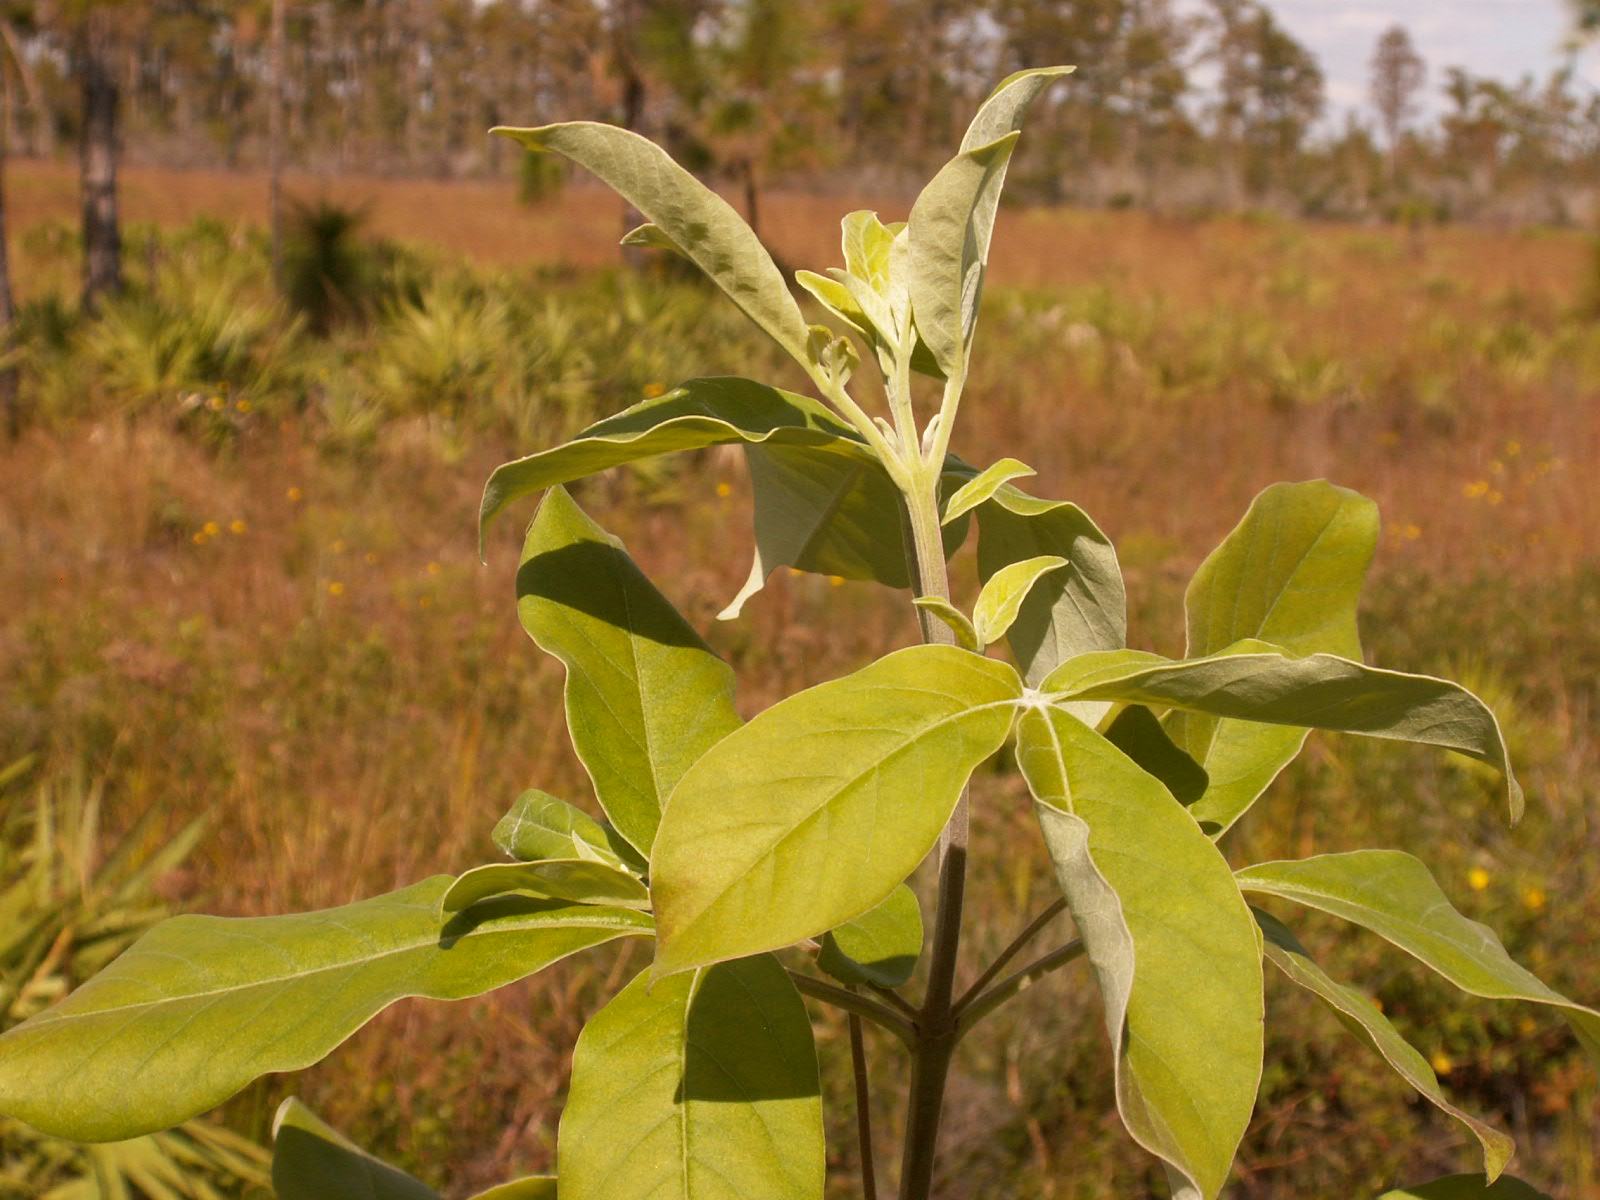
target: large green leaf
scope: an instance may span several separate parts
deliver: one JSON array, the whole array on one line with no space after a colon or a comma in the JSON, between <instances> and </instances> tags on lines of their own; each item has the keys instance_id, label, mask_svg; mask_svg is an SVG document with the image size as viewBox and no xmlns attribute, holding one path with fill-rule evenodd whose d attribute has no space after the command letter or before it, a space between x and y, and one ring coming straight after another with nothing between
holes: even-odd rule
<instances>
[{"instance_id":1,"label":"large green leaf","mask_svg":"<svg viewBox=\"0 0 1600 1200\"><path fill-rule=\"evenodd\" d=\"M914 202L908 222L910 271L908 287L918 335L946 377L964 375L968 348L975 323L990 235L1005 168L1019 135L1014 131L990 143L958 154L933 177Z\"/></svg>"},{"instance_id":2,"label":"large green leaf","mask_svg":"<svg viewBox=\"0 0 1600 1200\"><path fill-rule=\"evenodd\" d=\"M971 771L1000 747L1010 727L1021 684L1011 666L948 646L917 646L898 651L848 676L802 691L774 705L712 748L683 776L668 802L652 858L652 890L662 939L654 970L657 978L696 966L777 948L842 925L881 903L933 847Z\"/></svg>"},{"instance_id":3,"label":"large green leaf","mask_svg":"<svg viewBox=\"0 0 1600 1200\"><path fill-rule=\"evenodd\" d=\"M440 1200L437 1193L418 1180L361 1149L323 1121L297 1099L291 1096L280 1105L274 1120L272 1183L277 1200Z\"/></svg>"},{"instance_id":4,"label":"large green leaf","mask_svg":"<svg viewBox=\"0 0 1600 1200\"><path fill-rule=\"evenodd\" d=\"M588 1022L574 1051L570 1093L560 1126L557 1155L559 1200L618 1200L635 1197L657 1200L820 1200L824 1190L824 1149L818 1069L810 1022L802 999L782 967L770 954L717 965L652 984L647 973L640 975Z\"/></svg>"},{"instance_id":5,"label":"large green leaf","mask_svg":"<svg viewBox=\"0 0 1600 1200\"><path fill-rule=\"evenodd\" d=\"M1263 642L1245 641L1214 657L1177 662L1144 652L1126 650L1084 654L1058 668L1039 686L1059 701L1106 700L1175 708L1244 720L1347 732L1448 748L1491 765L1505 774L1512 821L1521 817L1523 794L1511 773L1502 734L1493 713L1477 698L1454 682L1380 669L1327 654L1295 657Z\"/></svg>"},{"instance_id":6,"label":"large green leaf","mask_svg":"<svg viewBox=\"0 0 1600 1200\"><path fill-rule=\"evenodd\" d=\"M1377 505L1357 493L1320 481L1272 484L1255 498L1243 520L1198 569L1187 590L1188 658L1211 656L1248 637L1270 642L1294 654L1328 653L1353 659L1362 657L1355 608L1377 542Z\"/></svg>"},{"instance_id":7,"label":"large green leaf","mask_svg":"<svg viewBox=\"0 0 1600 1200\"><path fill-rule=\"evenodd\" d=\"M844 441L866 453L859 435L816 401L738 377L692 379L660 397L640 403L588 427L570 442L502 465L489 476L480 506L480 528L485 528L505 507L520 497L609 468L659 454L733 442L826 446Z\"/></svg>"},{"instance_id":8,"label":"large green leaf","mask_svg":"<svg viewBox=\"0 0 1600 1200\"><path fill-rule=\"evenodd\" d=\"M1019 723L1017 756L1035 798L1046 842L1100 986L1115 1063L1119 1111L1131 1135L1187 1178L1191 1194L1214 1198L1222 1187L1254 1106L1262 1062L1262 968L1257 929L1219 851L1161 783L1075 717L1053 709L1031 708Z\"/></svg>"},{"instance_id":9,"label":"large green leaf","mask_svg":"<svg viewBox=\"0 0 1600 1200\"><path fill-rule=\"evenodd\" d=\"M1357 494L1322 481L1272 485L1256 497L1244 519L1198 569L1187 591L1188 658L1209 657L1244 639L1257 638L1296 654L1327 653L1354 660L1362 658L1356 619L1358 596L1377 543L1377 506ZM1306 735L1301 730L1176 711L1167 718L1169 732L1208 772L1211 786L1191 812L1215 836L1231 826L1300 750Z\"/></svg>"},{"instance_id":10,"label":"large green leaf","mask_svg":"<svg viewBox=\"0 0 1600 1200\"><path fill-rule=\"evenodd\" d=\"M529 149L560 153L596 175L655 225L669 244L700 267L748 316L800 362L806 362L806 325L768 251L735 210L648 139L614 126L589 122L573 122L534 128L498 128L492 131L507 135Z\"/></svg>"},{"instance_id":11,"label":"large green leaf","mask_svg":"<svg viewBox=\"0 0 1600 1200\"><path fill-rule=\"evenodd\" d=\"M589 519L560 487L550 490L527 534L517 581L519 617L533 640L567 666L566 706L569 735L594 784L599 801L618 831L642 853L648 855L665 798L690 764L740 723L733 705L733 674L633 563L618 541Z\"/></svg>"},{"instance_id":12,"label":"large green leaf","mask_svg":"<svg viewBox=\"0 0 1600 1200\"><path fill-rule=\"evenodd\" d=\"M1029 684L1036 685L1063 663L1083 653L1118 649L1125 644L1127 599L1113 544L1081 509L1069 503L1040 500L1009 485L1001 485L978 510L981 534L978 550L978 574L985 583L1013 563L1045 555L1064 557L1070 565L1046 577L1026 595L1007 638Z\"/></svg>"},{"instance_id":13,"label":"large green leaf","mask_svg":"<svg viewBox=\"0 0 1600 1200\"><path fill-rule=\"evenodd\" d=\"M89 1141L122 1139L171 1126L213 1107L261 1074L299 1069L316 1062L383 1008L405 996L464 999L518 980L572 953L619 937L650 936L650 917L630 910L506 897L477 906L440 927L440 901L453 879L438 876L392 893L330 910L259 918L178 917L159 924L112 964L60 1003L0 1036L0 1109L56 1136Z\"/></svg>"},{"instance_id":14,"label":"large green leaf","mask_svg":"<svg viewBox=\"0 0 1600 1200\"><path fill-rule=\"evenodd\" d=\"M911 586L904 541L901 495L879 462L864 447L841 441L828 446L776 444L747 445L745 449L754 493L756 555L746 582L720 617L735 618L748 598L760 590L772 571L785 564L800 570L904 588ZM966 535L967 523L959 520L944 528L943 539L947 555L954 552Z\"/></svg>"},{"instance_id":15,"label":"large green leaf","mask_svg":"<svg viewBox=\"0 0 1600 1200\"><path fill-rule=\"evenodd\" d=\"M1521 1180L1503 1175L1491 1183L1479 1174L1463 1174L1444 1177L1422 1184L1399 1188L1384 1192L1377 1200L1553 1200L1550 1196Z\"/></svg>"},{"instance_id":16,"label":"large green leaf","mask_svg":"<svg viewBox=\"0 0 1600 1200\"><path fill-rule=\"evenodd\" d=\"M821 969L848 984L870 984L891 988L901 986L911 978L923 944L924 931L920 905L913 890L902 883L886 900L858 918L824 934L817 964Z\"/></svg>"},{"instance_id":17,"label":"large green leaf","mask_svg":"<svg viewBox=\"0 0 1600 1200\"><path fill-rule=\"evenodd\" d=\"M1404 1039L1369 996L1333 980L1320 968L1290 930L1267 912L1251 909L1265 937L1265 956L1291 980L1325 1002L1351 1034L1380 1054L1402 1078L1439 1109L1462 1123L1482 1145L1486 1175L1491 1179L1499 1175L1515 1151L1513 1139L1458 1108L1447 1099L1428 1060Z\"/></svg>"},{"instance_id":18,"label":"large green leaf","mask_svg":"<svg viewBox=\"0 0 1600 1200\"><path fill-rule=\"evenodd\" d=\"M1458 913L1423 864L1411 855L1389 850L1362 850L1252 865L1235 873L1239 887L1246 891L1277 896L1333 914L1371 930L1413 956L1464 991L1488 998L1532 1001L1557 1008L1596 1063L1600 1066L1600 1012L1568 1000L1511 959L1493 930Z\"/></svg>"}]
</instances>

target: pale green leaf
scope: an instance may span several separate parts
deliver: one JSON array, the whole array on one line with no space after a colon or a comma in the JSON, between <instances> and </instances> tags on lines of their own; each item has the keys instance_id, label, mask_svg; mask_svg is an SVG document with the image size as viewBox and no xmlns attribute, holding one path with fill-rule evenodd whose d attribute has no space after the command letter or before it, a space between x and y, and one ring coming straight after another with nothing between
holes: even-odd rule
<instances>
[{"instance_id":1,"label":"pale green leaf","mask_svg":"<svg viewBox=\"0 0 1600 1200\"><path fill-rule=\"evenodd\" d=\"M1272 485L1255 498L1246 516L1199 568L1187 590L1188 658L1215 655L1243 639L1257 638L1296 654L1327 653L1354 660L1362 658L1356 616L1360 590L1376 546L1378 523L1376 505L1358 494L1322 481ZM1210 773L1210 790L1191 812L1215 836L1232 825L1301 749L1303 732L1177 711L1167 719L1170 734Z\"/></svg>"},{"instance_id":2,"label":"pale green leaf","mask_svg":"<svg viewBox=\"0 0 1600 1200\"><path fill-rule=\"evenodd\" d=\"M1525 1000L1557 1008L1595 1062L1600 1067L1600 1011L1569 1001L1511 959L1493 930L1458 913L1423 864L1411 855L1389 850L1362 850L1303 859L1256 864L1235 873L1239 887L1246 891L1277 896L1351 921L1390 941L1464 991L1490 999Z\"/></svg>"},{"instance_id":3,"label":"pale green leaf","mask_svg":"<svg viewBox=\"0 0 1600 1200\"><path fill-rule=\"evenodd\" d=\"M1046 85L1072 69L1058 67L1019 72L1001 82L970 123L958 155L940 170L915 200L908 223L909 251L907 286L918 333L942 375L964 374L968 347L976 319L984 271L1007 165L1026 111Z\"/></svg>"},{"instance_id":4,"label":"pale green leaf","mask_svg":"<svg viewBox=\"0 0 1600 1200\"><path fill-rule=\"evenodd\" d=\"M662 938L654 970L657 978L703 964L777 948L840 926L880 904L933 847L972 769L1000 748L1010 728L1021 685L1012 667L950 646L917 646L898 651L850 675L800 692L776 704L716 745L686 773L669 799L652 859L652 888Z\"/></svg>"},{"instance_id":5,"label":"pale green leaf","mask_svg":"<svg viewBox=\"0 0 1600 1200\"><path fill-rule=\"evenodd\" d=\"M469 1200L557 1200L557 1179L552 1176L532 1176L495 1186L473 1195Z\"/></svg>"},{"instance_id":6,"label":"pale green leaf","mask_svg":"<svg viewBox=\"0 0 1600 1200\"><path fill-rule=\"evenodd\" d=\"M737 377L691 379L663 396L642 402L588 427L570 442L502 465L488 477L480 507L480 531L511 503L525 495L647 457L731 442L761 443L766 442L819 446L847 442L867 454L859 434L836 418L820 402Z\"/></svg>"},{"instance_id":7,"label":"pale green leaf","mask_svg":"<svg viewBox=\"0 0 1600 1200\"><path fill-rule=\"evenodd\" d=\"M886 900L858 918L824 934L817 962L822 970L848 984L870 984L890 988L898 987L910 980L922 948L924 932L920 904L912 889L902 883Z\"/></svg>"},{"instance_id":8,"label":"pale green leaf","mask_svg":"<svg viewBox=\"0 0 1600 1200\"><path fill-rule=\"evenodd\" d=\"M1492 766L1505 774L1512 821L1521 816L1522 792L1510 772L1504 741L1495 715L1479 699L1455 683L1426 676L1383 670L1324 653L1297 658L1263 642L1245 641L1211 658L1177 662L1142 652L1126 650L1086 654L1061 666L1040 687L1062 701L1097 699L1175 708L1244 720L1355 733L1451 749Z\"/></svg>"},{"instance_id":9,"label":"pale green leaf","mask_svg":"<svg viewBox=\"0 0 1600 1200\"><path fill-rule=\"evenodd\" d=\"M367 1153L324 1122L295 1097L288 1098L279 1106L273 1124L272 1186L278 1200L439 1200L438 1194L417 1179Z\"/></svg>"},{"instance_id":10,"label":"pale green leaf","mask_svg":"<svg viewBox=\"0 0 1600 1200\"><path fill-rule=\"evenodd\" d=\"M1034 469L1016 459L1010 457L1001 459L961 486L950 498L946 505L942 520L947 524L991 498L1000 487L1013 479L1035 475Z\"/></svg>"},{"instance_id":11,"label":"pale green leaf","mask_svg":"<svg viewBox=\"0 0 1600 1200\"><path fill-rule=\"evenodd\" d=\"M494 828L492 835L495 844L509 856L523 862L569 858L580 858L620 867L624 864L612 847L603 827L587 814L566 802L537 789L530 789L522 794Z\"/></svg>"},{"instance_id":12,"label":"pale green leaf","mask_svg":"<svg viewBox=\"0 0 1600 1200\"><path fill-rule=\"evenodd\" d=\"M876 330L873 322L845 284L809 271L796 271L796 282L824 307L870 341L876 337Z\"/></svg>"},{"instance_id":13,"label":"pale green leaf","mask_svg":"<svg viewBox=\"0 0 1600 1200\"><path fill-rule=\"evenodd\" d=\"M977 632L972 622L962 611L949 601L938 597L916 597L912 602L916 607L926 610L946 625L956 635L957 643L961 648L977 652L982 649Z\"/></svg>"},{"instance_id":14,"label":"pale green leaf","mask_svg":"<svg viewBox=\"0 0 1600 1200\"><path fill-rule=\"evenodd\" d=\"M642 973L587 1023L574 1052L570 1092L559 1130L557 1158L559 1200L819 1200L823 1193L825 1162L818 1068L809 1019L802 999L782 967L770 954L717 965L652 984Z\"/></svg>"},{"instance_id":15,"label":"pale green leaf","mask_svg":"<svg viewBox=\"0 0 1600 1200\"><path fill-rule=\"evenodd\" d=\"M881 296L887 296L891 264L891 250L894 238L902 226L889 227L882 223L875 212L859 210L848 214L841 220L841 246L846 270Z\"/></svg>"},{"instance_id":16,"label":"pale green leaf","mask_svg":"<svg viewBox=\"0 0 1600 1200\"><path fill-rule=\"evenodd\" d=\"M1032 707L1018 725L1017 761L1034 795L1048 848L1101 989L1108 1033L1114 1051L1119 1112L1132 1137L1176 1169L1207 1200L1220 1192L1254 1106L1262 1065L1262 976L1259 934L1222 855L1161 783L1069 713Z\"/></svg>"},{"instance_id":17,"label":"pale green leaf","mask_svg":"<svg viewBox=\"0 0 1600 1200\"><path fill-rule=\"evenodd\" d=\"M562 489L550 489L527 535L517 579L518 610L523 626L541 647L562 661L567 670L565 695L568 729L575 749L593 781L599 801L617 830L642 853L648 855L664 800L690 763L740 723L733 705L734 674L642 574L616 540L587 517Z\"/></svg>"},{"instance_id":18,"label":"pale green leaf","mask_svg":"<svg viewBox=\"0 0 1600 1200\"><path fill-rule=\"evenodd\" d=\"M597 904L631 908L649 908L649 893L645 884L621 867L585 859L568 859L523 863L498 863L481 866L460 874L440 902L444 913L459 912L488 897L513 892L523 892L544 898L584 904Z\"/></svg>"},{"instance_id":19,"label":"pale green leaf","mask_svg":"<svg viewBox=\"0 0 1600 1200\"><path fill-rule=\"evenodd\" d=\"M974 607L974 625L980 646L985 647L1004 637L1015 621L1024 602L1043 576L1069 564L1067 559L1058 555L1041 555L1006 565L986 580Z\"/></svg>"},{"instance_id":20,"label":"pale green leaf","mask_svg":"<svg viewBox=\"0 0 1600 1200\"><path fill-rule=\"evenodd\" d=\"M1313 993L1326 1004L1353 1035L1380 1054L1402 1078L1439 1109L1463 1124L1482 1146L1486 1174L1491 1180L1499 1175L1515 1151L1513 1139L1453 1105L1445 1095L1430 1064L1422 1054L1406 1041L1368 995L1333 980L1319 967L1289 929L1264 911L1251 909L1265 937L1265 955L1293 982Z\"/></svg>"},{"instance_id":21,"label":"pale green leaf","mask_svg":"<svg viewBox=\"0 0 1600 1200\"><path fill-rule=\"evenodd\" d=\"M979 299L995 209L1006 166L1019 135L1013 131L991 143L961 153L947 163L924 188L913 205L909 221L909 297L919 337L945 376L963 376Z\"/></svg>"},{"instance_id":22,"label":"pale green leaf","mask_svg":"<svg viewBox=\"0 0 1600 1200\"><path fill-rule=\"evenodd\" d=\"M573 122L536 128L492 130L512 138L529 149L559 153L593 173L636 208L673 245L705 272L750 318L801 363L805 362L805 323L768 251L732 206L692 176L650 140L614 126L589 122Z\"/></svg>"},{"instance_id":23,"label":"pale green leaf","mask_svg":"<svg viewBox=\"0 0 1600 1200\"><path fill-rule=\"evenodd\" d=\"M1104 731L1104 736L1142 769L1160 780L1181 804L1189 807L1205 793L1208 782L1207 773L1185 752L1171 741L1161 724L1144 705L1131 705L1124 708Z\"/></svg>"},{"instance_id":24,"label":"pale green leaf","mask_svg":"<svg viewBox=\"0 0 1600 1200\"><path fill-rule=\"evenodd\" d=\"M1068 65L1020 70L1008 76L995 87L973 118L963 137L961 149L966 152L988 144L1008 133L1019 130L1030 106L1046 87L1059 78L1072 73L1076 68Z\"/></svg>"},{"instance_id":25,"label":"pale green leaf","mask_svg":"<svg viewBox=\"0 0 1600 1200\"><path fill-rule=\"evenodd\" d=\"M1070 503L1039 500L1005 483L978 510L981 533L978 551L979 577L986 582L1012 563L1044 554L1065 558L1071 567L1053 573L1028 594L1007 637L1027 681L1035 686L1062 663L1090 651L1114 650L1124 645L1126 633L1126 598L1119 566L1111 542L1082 510Z\"/></svg>"},{"instance_id":26,"label":"pale green leaf","mask_svg":"<svg viewBox=\"0 0 1600 1200\"><path fill-rule=\"evenodd\" d=\"M1382 1194L1377 1200L1553 1200L1550 1196L1521 1180L1504 1175L1489 1184L1480 1174L1462 1174L1439 1178L1428 1183L1393 1189Z\"/></svg>"},{"instance_id":27,"label":"pale green leaf","mask_svg":"<svg viewBox=\"0 0 1600 1200\"><path fill-rule=\"evenodd\" d=\"M756 551L746 583L719 616L727 620L737 616L746 601L762 588L773 570L786 565L799 570L903 588L910 586L904 540L900 494L881 464L865 448L841 442L828 447L766 444L744 447L753 487ZM967 524L958 521L944 530L945 551L952 554L964 538Z\"/></svg>"},{"instance_id":28,"label":"pale green leaf","mask_svg":"<svg viewBox=\"0 0 1600 1200\"><path fill-rule=\"evenodd\" d=\"M256 918L178 917L159 924L110 966L55 1006L0 1036L0 1109L56 1136L89 1141L121 1139L168 1127L215 1106L260 1074L301 1069L315 1063L383 1008L405 996L462 999L508 984L584 948L622 937L651 935L650 917L632 910L565 904L516 896L490 900L440 926L439 905L452 877L438 876L393 893L326 911Z\"/></svg>"}]
</instances>

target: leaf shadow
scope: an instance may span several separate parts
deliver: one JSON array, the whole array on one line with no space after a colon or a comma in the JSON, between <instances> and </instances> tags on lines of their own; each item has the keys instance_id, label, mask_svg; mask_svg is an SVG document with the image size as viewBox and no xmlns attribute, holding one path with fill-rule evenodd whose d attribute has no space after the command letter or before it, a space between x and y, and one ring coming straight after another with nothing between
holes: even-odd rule
<instances>
[{"instance_id":1,"label":"leaf shadow","mask_svg":"<svg viewBox=\"0 0 1600 1200\"><path fill-rule=\"evenodd\" d=\"M674 647L705 649L705 643L688 623L659 592L623 549L587 539L534 555L521 563L517 575L517 599L537 599L571 609L613 626L633 636Z\"/></svg>"}]
</instances>

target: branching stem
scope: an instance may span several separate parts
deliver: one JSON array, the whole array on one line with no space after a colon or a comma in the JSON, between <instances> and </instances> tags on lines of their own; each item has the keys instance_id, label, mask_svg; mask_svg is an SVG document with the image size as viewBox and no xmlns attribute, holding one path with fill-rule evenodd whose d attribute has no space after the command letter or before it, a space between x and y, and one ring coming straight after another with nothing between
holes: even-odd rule
<instances>
[{"instance_id":1,"label":"branching stem","mask_svg":"<svg viewBox=\"0 0 1600 1200\"><path fill-rule=\"evenodd\" d=\"M914 1049L918 1033L912 1023L893 1009L870 998L790 969L787 974L800 992L833 1005L845 1011L865 1018L893 1033L908 1047Z\"/></svg>"},{"instance_id":2,"label":"branching stem","mask_svg":"<svg viewBox=\"0 0 1600 1200\"><path fill-rule=\"evenodd\" d=\"M1075 939L1015 972L975 999L961 1006L957 1014L957 1040L989 1013L1038 979L1066 965L1082 955L1085 949L1080 939Z\"/></svg>"},{"instance_id":3,"label":"branching stem","mask_svg":"<svg viewBox=\"0 0 1600 1200\"><path fill-rule=\"evenodd\" d=\"M871 1126L870 1105L871 1092L865 1052L862 1019L852 1012L848 1018L855 1088L857 1127L864 1200L877 1200L877 1187Z\"/></svg>"},{"instance_id":4,"label":"branching stem","mask_svg":"<svg viewBox=\"0 0 1600 1200\"><path fill-rule=\"evenodd\" d=\"M996 958L983 973L967 990L957 1002L955 1006L958 1012L965 1009L1023 948L1056 917L1067 909L1066 900L1058 898L1033 920L1024 929Z\"/></svg>"}]
</instances>

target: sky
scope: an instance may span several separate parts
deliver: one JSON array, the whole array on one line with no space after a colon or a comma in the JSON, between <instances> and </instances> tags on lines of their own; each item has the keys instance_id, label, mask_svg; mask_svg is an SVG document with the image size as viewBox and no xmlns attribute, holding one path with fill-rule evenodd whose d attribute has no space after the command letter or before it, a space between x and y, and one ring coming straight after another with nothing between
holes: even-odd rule
<instances>
[{"instance_id":1,"label":"sky","mask_svg":"<svg viewBox=\"0 0 1600 1200\"><path fill-rule=\"evenodd\" d=\"M1315 53L1325 71L1330 109L1338 115L1352 108L1370 113L1368 98L1369 64L1379 34L1395 23L1405 25L1428 70L1425 92L1428 113L1437 113L1445 106L1440 96L1447 66L1462 66L1475 75L1485 75L1511 81L1531 72L1541 80L1567 60L1561 44L1571 25L1565 0L1264 0L1283 27ZM1600 89L1600 48L1583 50L1578 60L1578 81Z\"/></svg>"}]
</instances>

